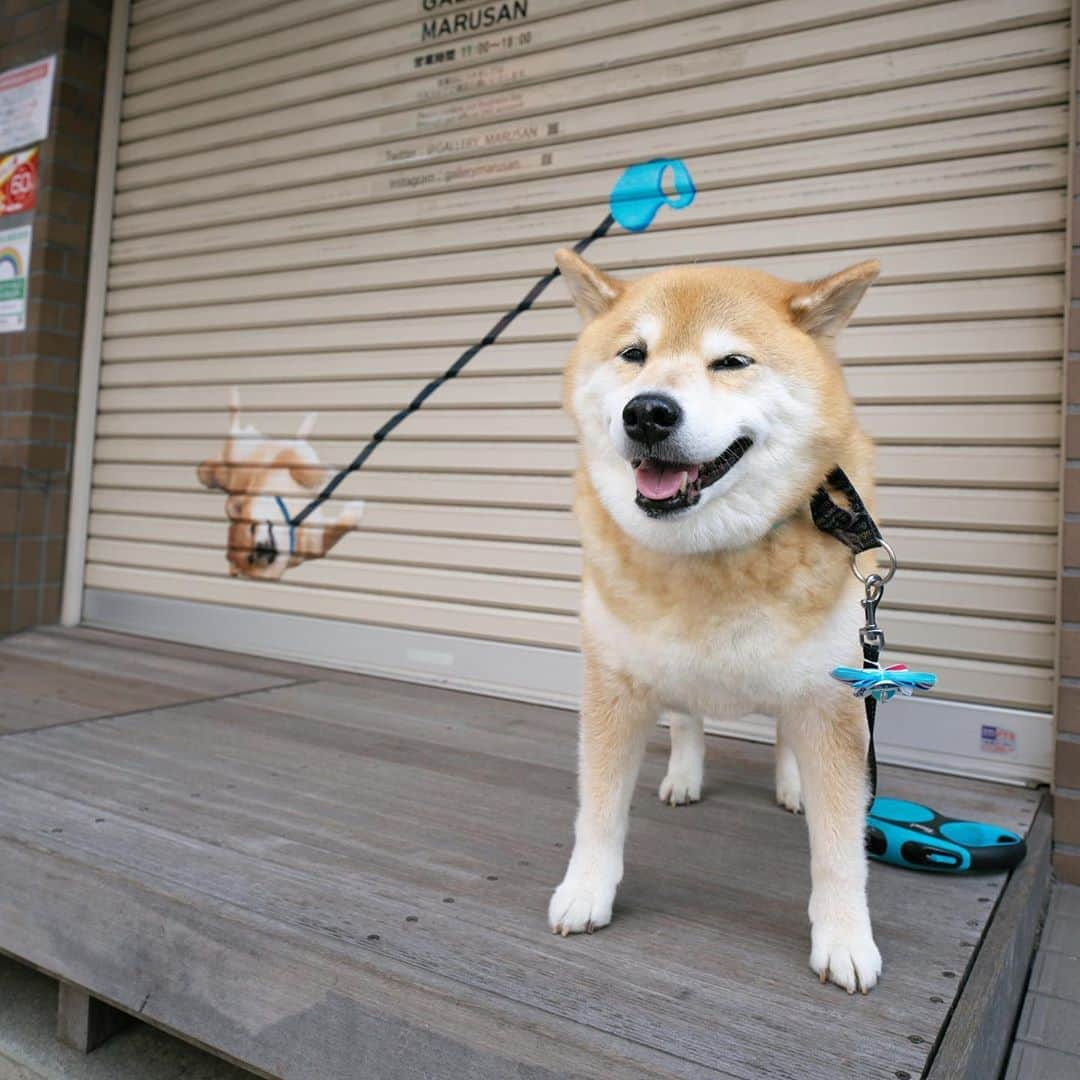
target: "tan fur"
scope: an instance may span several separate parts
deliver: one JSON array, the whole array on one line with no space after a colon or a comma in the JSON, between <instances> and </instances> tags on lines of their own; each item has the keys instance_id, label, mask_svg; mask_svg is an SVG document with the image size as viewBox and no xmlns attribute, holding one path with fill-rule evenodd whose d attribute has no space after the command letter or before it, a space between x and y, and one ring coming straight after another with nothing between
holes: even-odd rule
<instances>
[{"instance_id":1,"label":"tan fur","mask_svg":"<svg viewBox=\"0 0 1080 1080\"><path fill-rule=\"evenodd\" d=\"M666 334L656 352L666 358L652 382L661 387L678 387L686 352L694 352L703 329L720 321L756 345L755 356L784 370L797 369L817 385L828 408L821 420L829 435L816 449L818 479L840 463L868 504L873 502L873 446L858 426L830 340L835 331L835 308L821 282L805 286L787 282L758 271L731 267L676 268L618 288L618 303L586 327L564 374L564 405L572 412L571 393L584 368L595 362L595 340L630 340L640 295L663 289ZM624 533L600 504L583 464L578 464L575 509L582 527L586 579L595 585L609 606L629 622L654 620L660 611L682 620L686 638L699 637L702 621L723 619L749 604L777 606L807 634L811 633L850 576L846 549L816 529L807 510L814 487L797 492L786 512L793 520L755 547L675 560L642 547ZM815 339L798 328L799 315L813 320L815 296L829 311L830 339ZM698 596L694 605L672 604L672 596ZM850 301L850 270L841 276L842 290ZM877 264L860 264L864 278ZM738 372L735 379L748 377L750 372Z\"/></svg>"},{"instance_id":2,"label":"tan fur","mask_svg":"<svg viewBox=\"0 0 1080 1080\"><path fill-rule=\"evenodd\" d=\"M574 856L548 911L553 929L563 933L605 925L619 877L629 795L648 722L660 712L660 674L612 652L624 638L690 654L724 638L727 627L776 627L775 640L790 650L812 649L848 603L858 605L846 547L813 526L809 500L828 472L840 464L868 503L872 501L873 445L859 428L832 343L877 272L877 263L864 263L810 284L788 282L754 270L732 267L676 267L630 283L616 280L567 250L555 256L585 324L565 372L564 403L577 424L582 446L575 501L584 555L583 584L590 601L583 613L585 684L582 711L581 799ZM603 375L603 385L666 392L676 397L696 394L712 359L702 351L715 334L743 342L755 365L709 376L708 391L723 408L766 378L814 404L812 421L771 519L752 542L683 554L644 542L631 516L614 517L589 467L600 437L594 416L581 415L581 393ZM819 671L804 692L797 686L772 702L783 731L776 797L792 811L805 804L813 852L812 967L850 990L873 986L880 965L866 913L862 838L867 736L860 703ZM700 719L672 726L672 760L660 796L675 805L700 797ZM643 324L662 328L643 365L619 362L620 351L634 344ZM858 664L858 643L853 633L837 644L833 664ZM783 657L761 655L761 663L783 663ZM770 452L755 445L746 456ZM604 612L601 626L590 611Z\"/></svg>"}]
</instances>

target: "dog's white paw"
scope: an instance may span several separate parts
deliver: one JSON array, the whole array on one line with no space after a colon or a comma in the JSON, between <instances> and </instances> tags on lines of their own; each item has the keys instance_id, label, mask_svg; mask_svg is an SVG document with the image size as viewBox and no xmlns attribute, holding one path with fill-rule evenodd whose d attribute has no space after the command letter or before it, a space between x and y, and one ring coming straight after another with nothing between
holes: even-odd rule
<instances>
[{"instance_id":1,"label":"dog's white paw","mask_svg":"<svg viewBox=\"0 0 1080 1080\"><path fill-rule=\"evenodd\" d=\"M700 801L703 782L703 768L699 765L671 763L657 791L660 800L673 806L683 805Z\"/></svg>"},{"instance_id":2,"label":"dog's white paw","mask_svg":"<svg viewBox=\"0 0 1080 1080\"><path fill-rule=\"evenodd\" d=\"M801 813L803 809L801 780L795 756L789 749L781 748L777 752L775 778L776 786L775 790L777 804L795 814Z\"/></svg>"},{"instance_id":3,"label":"dog's white paw","mask_svg":"<svg viewBox=\"0 0 1080 1080\"><path fill-rule=\"evenodd\" d=\"M776 801L780 806L794 814L800 814L803 809L800 777L797 772L791 773L778 771L776 779Z\"/></svg>"},{"instance_id":4,"label":"dog's white paw","mask_svg":"<svg viewBox=\"0 0 1080 1080\"><path fill-rule=\"evenodd\" d=\"M831 981L852 994L859 990L865 994L876 985L882 969L882 960L868 921L860 920L854 923L822 921L812 926L812 946L810 965L822 982Z\"/></svg>"},{"instance_id":5,"label":"dog's white paw","mask_svg":"<svg viewBox=\"0 0 1080 1080\"><path fill-rule=\"evenodd\" d=\"M339 523L352 526L358 525L364 512L365 504L363 500L355 500L350 502L343 508Z\"/></svg>"},{"instance_id":6,"label":"dog's white paw","mask_svg":"<svg viewBox=\"0 0 1080 1080\"><path fill-rule=\"evenodd\" d=\"M610 923L617 880L598 874L569 874L555 891L549 904L548 921L553 932L565 936L574 933L589 933Z\"/></svg>"}]
</instances>

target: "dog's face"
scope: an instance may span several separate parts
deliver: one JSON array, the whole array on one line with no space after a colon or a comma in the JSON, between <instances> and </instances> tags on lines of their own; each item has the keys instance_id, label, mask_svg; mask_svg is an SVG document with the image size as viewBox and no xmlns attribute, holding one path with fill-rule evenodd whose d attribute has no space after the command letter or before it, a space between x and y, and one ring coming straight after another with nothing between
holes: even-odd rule
<instances>
[{"instance_id":1,"label":"dog's face","mask_svg":"<svg viewBox=\"0 0 1080 1080\"><path fill-rule=\"evenodd\" d=\"M225 506L229 522L227 556L230 576L278 579L287 567L290 553L289 536L289 525L275 499L271 496L252 491L241 495L230 495Z\"/></svg>"},{"instance_id":2,"label":"dog's face","mask_svg":"<svg viewBox=\"0 0 1080 1080\"><path fill-rule=\"evenodd\" d=\"M675 554L701 553L752 543L795 509L837 462L834 455L853 425L853 411L831 343L878 272L876 262L863 263L819 282L795 285L756 271L737 268L675 268L630 283L614 280L569 251L560 251L556 259L586 323L566 373L565 402L577 424L584 462L597 495L623 531L648 547Z\"/></svg>"},{"instance_id":3,"label":"dog's face","mask_svg":"<svg viewBox=\"0 0 1080 1080\"><path fill-rule=\"evenodd\" d=\"M270 579L280 578L288 564L290 552L289 525L276 499L264 489L276 483L281 484L288 463L275 461L261 463L245 459L241 463L220 459L204 461L199 468L199 479L206 487L226 492L226 515L229 521L226 554L230 576Z\"/></svg>"}]
</instances>

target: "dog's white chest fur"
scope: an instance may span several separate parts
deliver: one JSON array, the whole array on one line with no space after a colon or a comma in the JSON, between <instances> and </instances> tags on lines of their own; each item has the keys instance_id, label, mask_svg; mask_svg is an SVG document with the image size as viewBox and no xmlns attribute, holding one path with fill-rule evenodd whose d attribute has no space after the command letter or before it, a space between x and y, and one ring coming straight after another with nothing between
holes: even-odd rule
<instances>
[{"instance_id":1,"label":"dog's white chest fur","mask_svg":"<svg viewBox=\"0 0 1080 1080\"><path fill-rule=\"evenodd\" d=\"M767 712L816 690L835 693L837 687L828 674L837 664L852 664L857 647L860 608L848 589L838 596L836 606L811 634L785 619L778 610L748 607L736 617L706 622L707 632L690 640L680 635L681 620L674 617L630 626L611 612L595 588L585 586L582 615L585 631L607 667L626 673L652 689L665 707L699 715L712 715L759 710Z\"/></svg>"}]
</instances>

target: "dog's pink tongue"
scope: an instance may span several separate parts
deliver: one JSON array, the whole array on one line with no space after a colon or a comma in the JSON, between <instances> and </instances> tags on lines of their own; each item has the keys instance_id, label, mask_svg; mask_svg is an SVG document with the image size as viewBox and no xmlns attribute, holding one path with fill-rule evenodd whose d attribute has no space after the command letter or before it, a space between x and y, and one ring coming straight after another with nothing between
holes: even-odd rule
<instances>
[{"instance_id":1,"label":"dog's pink tongue","mask_svg":"<svg viewBox=\"0 0 1080 1080\"><path fill-rule=\"evenodd\" d=\"M678 493L682 484L683 473L687 473L687 479L691 482L696 479L699 471L699 466L675 466L655 461L647 460L638 465L635 471L635 479L638 492L648 499L660 501L668 499Z\"/></svg>"}]
</instances>

